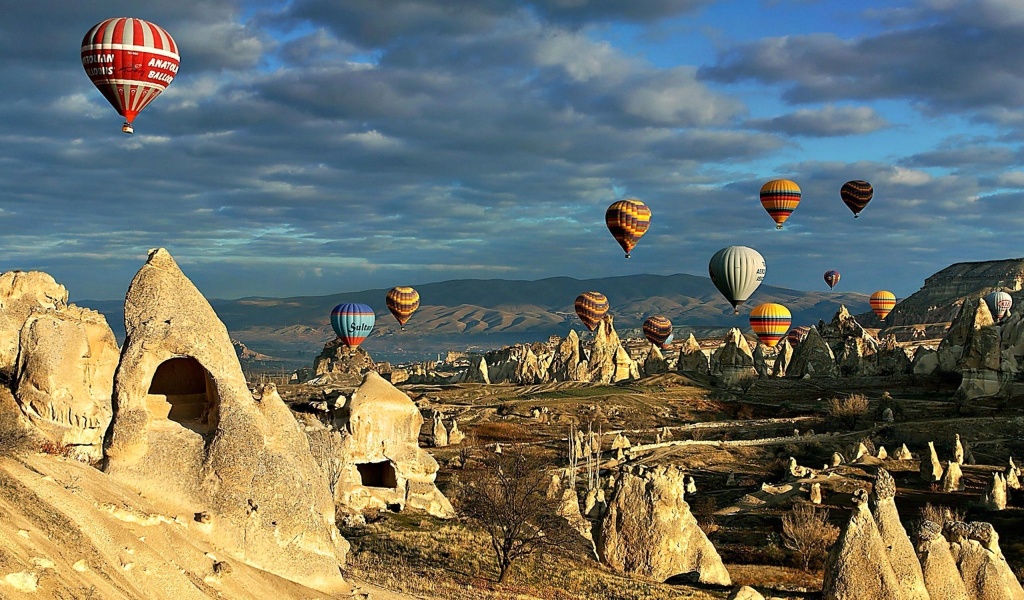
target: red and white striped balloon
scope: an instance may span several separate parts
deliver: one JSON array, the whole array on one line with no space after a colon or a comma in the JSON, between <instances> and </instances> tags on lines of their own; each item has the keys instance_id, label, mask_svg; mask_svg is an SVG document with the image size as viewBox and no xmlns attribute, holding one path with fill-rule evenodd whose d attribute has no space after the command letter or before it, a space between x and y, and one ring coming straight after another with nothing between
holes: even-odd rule
<instances>
[{"instance_id":1,"label":"red and white striped balloon","mask_svg":"<svg viewBox=\"0 0 1024 600\"><path fill-rule=\"evenodd\" d=\"M177 73L180 62L177 45L167 31L152 23L136 18L119 17L105 20L92 27L84 37L81 48L82 64L91 81L125 120L122 130L126 133L133 133L132 123L138 114L169 85Z\"/></svg>"}]
</instances>

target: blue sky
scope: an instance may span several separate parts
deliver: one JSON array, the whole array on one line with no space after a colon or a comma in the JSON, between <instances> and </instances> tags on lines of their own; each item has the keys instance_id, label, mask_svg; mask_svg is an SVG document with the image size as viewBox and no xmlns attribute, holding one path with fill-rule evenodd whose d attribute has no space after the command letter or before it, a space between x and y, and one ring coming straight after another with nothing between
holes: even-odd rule
<instances>
[{"instance_id":1,"label":"blue sky","mask_svg":"<svg viewBox=\"0 0 1024 600\"><path fill-rule=\"evenodd\" d=\"M533 279L565 275L583 278L640 273L705 273L710 256L724 245L750 245L766 256L768 284L821 291L824 270L841 271L839 290L911 294L929 275L954 262L1024 256L1016 241L1024 221L1021 136L1024 123L1024 3L1008 0L813 1L599 0L297 0L270 2L182 0L175 3L59 0L8 6L0 26L0 224L0 269L45 270L67 286L73 299L120 298L150 247L166 246L204 293L212 297L310 295L463 278ZM134 137L119 133L120 119L88 81L78 59L80 39L91 25L111 16L136 16L164 26L178 42L183 59L176 81L136 120ZM638 197L653 209L652 227L627 262L603 224L605 207L624 196ZM781 176L800 183L805 197L783 231L777 231L756 197L762 183ZM838 188L849 179L866 179L875 185L875 199L856 221L839 199Z\"/></svg>"}]
</instances>

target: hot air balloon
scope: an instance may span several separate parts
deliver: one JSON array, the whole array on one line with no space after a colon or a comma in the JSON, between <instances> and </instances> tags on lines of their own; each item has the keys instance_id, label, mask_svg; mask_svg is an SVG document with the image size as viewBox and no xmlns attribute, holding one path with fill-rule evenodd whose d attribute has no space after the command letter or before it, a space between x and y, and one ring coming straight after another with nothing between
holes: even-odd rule
<instances>
[{"instance_id":1,"label":"hot air balloon","mask_svg":"<svg viewBox=\"0 0 1024 600\"><path fill-rule=\"evenodd\" d=\"M636 199L626 199L615 202L609 206L606 212L606 224L611 233L625 251L625 257L630 259L630 252L649 227L651 211L644 203Z\"/></svg>"},{"instance_id":2,"label":"hot air balloon","mask_svg":"<svg viewBox=\"0 0 1024 600\"><path fill-rule=\"evenodd\" d=\"M672 323L668 318L659 315L647 318L642 325L644 335L651 343L660 348L664 348L672 336Z\"/></svg>"},{"instance_id":3,"label":"hot air balloon","mask_svg":"<svg viewBox=\"0 0 1024 600\"><path fill-rule=\"evenodd\" d=\"M1012 297L1007 293L1003 291L997 291L989 294L985 297L985 301L989 309L996 321L1001 321L1006 317L1010 316L1010 309L1013 303Z\"/></svg>"},{"instance_id":4,"label":"hot air balloon","mask_svg":"<svg viewBox=\"0 0 1024 600\"><path fill-rule=\"evenodd\" d=\"M137 115L170 84L178 71L180 60L176 43L164 29L141 19L121 17L105 20L92 27L84 37L81 48L82 63L89 78L102 94L125 120L121 131L129 134L133 133L133 122Z\"/></svg>"},{"instance_id":5,"label":"hot air balloon","mask_svg":"<svg viewBox=\"0 0 1024 600\"><path fill-rule=\"evenodd\" d=\"M589 331L593 331L598 324L609 309L609 303L607 299L603 294L593 291L582 293L575 299L575 309L577 314Z\"/></svg>"},{"instance_id":6,"label":"hot air balloon","mask_svg":"<svg viewBox=\"0 0 1024 600\"><path fill-rule=\"evenodd\" d=\"M355 349L369 336L375 322L375 315L373 309L365 304L355 303L344 303L336 306L331 312L331 323L334 330L343 343L351 349Z\"/></svg>"},{"instance_id":7,"label":"hot air balloon","mask_svg":"<svg viewBox=\"0 0 1024 600\"><path fill-rule=\"evenodd\" d=\"M824 273L824 280L830 288L830 291L839 282L840 278L840 273L835 270L830 270Z\"/></svg>"},{"instance_id":8,"label":"hot air balloon","mask_svg":"<svg viewBox=\"0 0 1024 600\"><path fill-rule=\"evenodd\" d=\"M791 346L795 346L803 341L806 337L810 330L810 326L801 326L791 329L787 334L787 339Z\"/></svg>"},{"instance_id":9,"label":"hot air balloon","mask_svg":"<svg viewBox=\"0 0 1024 600\"><path fill-rule=\"evenodd\" d=\"M419 293L411 287L403 286L399 286L391 289L386 296L386 304L389 310L400 324L402 330L404 330L404 326L414 312L418 309L420 302Z\"/></svg>"},{"instance_id":10,"label":"hot air balloon","mask_svg":"<svg viewBox=\"0 0 1024 600\"><path fill-rule=\"evenodd\" d=\"M790 311L784 305L773 303L766 303L757 306L751 310L749 320L752 328L762 343L769 347L773 347L786 335L792 320Z\"/></svg>"},{"instance_id":11,"label":"hot air balloon","mask_svg":"<svg viewBox=\"0 0 1024 600\"><path fill-rule=\"evenodd\" d=\"M799 204L801 197L801 190L795 182L782 179L770 181L764 184L760 191L760 200L762 205L776 223L776 229L782 229L784 223Z\"/></svg>"},{"instance_id":12,"label":"hot air balloon","mask_svg":"<svg viewBox=\"0 0 1024 600\"><path fill-rule=\"evenodd\" d=\"M763 257L754 249L743 246L732 246L719 250L711 259L709 266L709 274L716 287L734 307L734 314L739 314L738 305L747 300L760 284L765 276L766 266Z\"/></svg>"},{"instance_id":13,"label":"hot air balloon","mask_svg":"<svg viewBox=\"0 0 1024 600\"><path fill-rule=\"evenodd\" d=\"M859 180L853 180L847 182L841 187L840 194L843 201L854 214L855 218L859 217L859 214L871 200L873 196L873 187L867 181Z\"/></svg>"},{"instance_id":14,"label":"hot air balloon","mask_svg":"<svg viewBox=\"0 0 1024 600\"><path fill-rule=\"evenodd\" d=\"M895 306L896 302L896 296L889 291L881 290L872 294L870 298L870 304L873 312L883 321Z\"/></svg>"}]
</instances>

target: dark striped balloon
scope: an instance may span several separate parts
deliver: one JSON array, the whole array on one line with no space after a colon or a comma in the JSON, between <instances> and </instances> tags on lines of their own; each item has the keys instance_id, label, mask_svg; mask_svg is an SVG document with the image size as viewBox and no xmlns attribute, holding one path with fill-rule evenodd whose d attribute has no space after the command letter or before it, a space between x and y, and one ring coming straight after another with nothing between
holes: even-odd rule
<instances>
[{"instance_id":1,"label":"dark striped balloon","mask_svg":"<svg viewBox=\"0 0 1024 600\"><path fill-rule=\"evenodd\" d=\"M840 273L835 270L830 270L824 273L824 280L830 288L830 291L839 282L840 278Z\"/></svg>"},{"instance_id":2,"label":"dark striped balloon","mask_svg":"<svg viewBox=\"0 0 1024 600\"><path fill-rule=\"evenodd\" d=\"M420 302L420 298L418 292L411 287L403 286L399 286L391 289L386 296L386 304L389 310L404 329L404 326L415 311L419 308Z\"/></svg>"},{"instance_id":3,"label":"dark striped balloon","mask_svg":"<svg viewBox=\"0 0 1024 600\"><path fill-rule=\"evenodd\" d=\"M789 341L790 345L794 347L803 341L806 337L810 330L810 326L802 326L791 329L787 334L787 340Z\"/></svg>"},{"instance_id":4,"label":"dark striped balloon","mask_svg":"<svg viewBox=\"0 0 1024 600\"><path fill-rule=\"evenodd\" d=\"M588 329L589 331L593 331L609 309L609 303L607 299L603 294L593 291L589 291L578 296L575 301L575 310L580 319Z\"/></svg>"},{"instance_id":5,"label":"dark striped balloon","mask_svg":"<svg viewBox=\"0 0 1024 600\"><path fill-rule=\"evenodd\" d=\"M373 309L367 305L358 303L344 303L336 306L331 312L331 324L338 337L350 348L356 348L369 336L375 322L375 315Z\"/></svg>"},{"instance_id":6,"label":"dark striped balloon","mask_svg":"<svg viewBox=\"0 0 1024 600\"><path fill-rule=\"evenodd\" d=\"M613 236L624 250L626 258L630 258L630 254L633 248L649 227L651 216L651 211L644 203L636 199L625 199L613 203L606 211L606 225Z\"/></svg>"},{"instance_id":7,"label":"dark striped balloon","mask_svg":"<svg viewBox=\"0 0 1024 600\"><path fill-rule=\"evenodd\" d=\"M773 347L786 335L791 323L791 313L785 306L774 303L764 303L752 309L749 318L751 326L757 336L766 346Z\"/></svg>"},{"instance_id":8,"label":"dark striped balloon","mask_svg":"<svg viewBox=\"0 0 1024 600\"><path fill-rule=\"evenodd\" d=\"M860 180L853 180L845 183L840 190L840 194L843 201L853 213L856 219L860 213L873 198L873 188L871 184L866 181Z\"/></svg>"},{"instance_id":9,"label":"dark striped balloon","mask_svg":"<svg viewBox=\"0 0 1024 600\"><path fill-rule=\"evenodd\" d=\"M670 320L663 316L660 315L647 318L644 322L642 327L645 336L651 343L660 348L664 348L665 344L672 335L672 324Z\"/></svg>"}]
</instances>

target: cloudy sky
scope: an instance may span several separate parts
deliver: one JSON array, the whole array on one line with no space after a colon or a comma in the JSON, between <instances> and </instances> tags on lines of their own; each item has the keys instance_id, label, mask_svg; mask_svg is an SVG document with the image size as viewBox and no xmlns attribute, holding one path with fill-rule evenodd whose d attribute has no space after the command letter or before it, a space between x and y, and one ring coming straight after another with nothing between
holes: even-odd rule
<instances>
[{"instance_id":1,"label":"cloudy sky","mask_svg":"<svg viewBox=\"0 0 1024 600\"><path fill-rule=\"evenodd\" d=\"M534 279L563 275L584 278L637 273L705 273L710 256L725 245L750 245L765 255L769 284L820 291L828 268L842 272L839 290L911 294L932 273L954 262L1021 256L1024 116L1024 6L1019 0L633 0L246 0L106 1L9 2L0 26L0 269L45 269L68 287L73 299L118 299L151 247L166 246L204 293L212 297L312 295L460 278ZM121 120L90 83L78 58L82 36L93 24L112 16L136 16L162 25L177 40L182 58L176 81L136 120L134 137L120 133ZM603 225L605 208L622 197L637 197L652 207L652 226L628 261ZM779 176L796 180L804 200L780 232L757 201L761 184ZM876 198L855 221L837 191L850 178L872 182Z\"/></svg>"}]
</instances>

